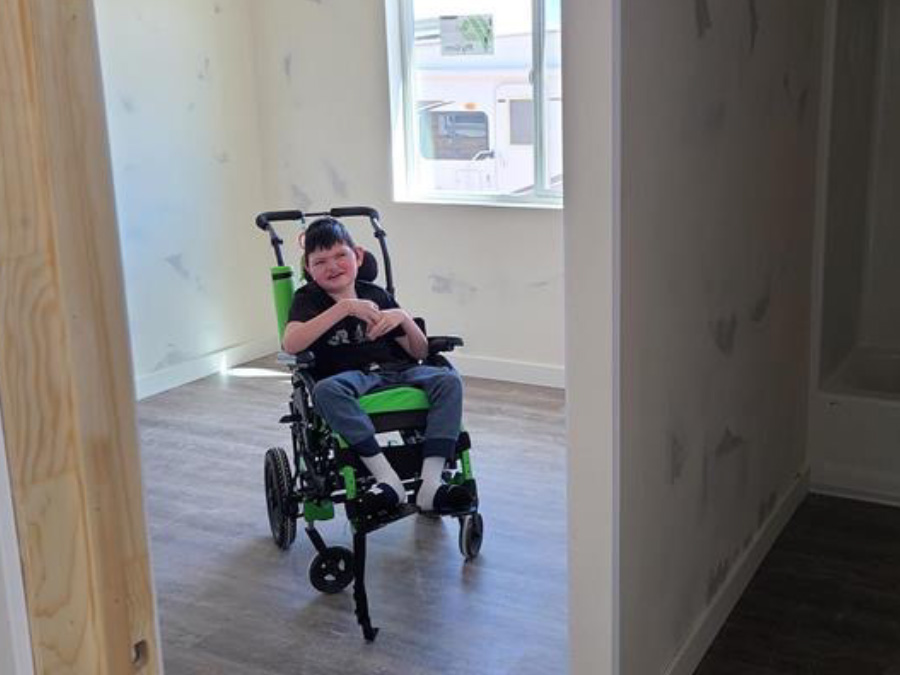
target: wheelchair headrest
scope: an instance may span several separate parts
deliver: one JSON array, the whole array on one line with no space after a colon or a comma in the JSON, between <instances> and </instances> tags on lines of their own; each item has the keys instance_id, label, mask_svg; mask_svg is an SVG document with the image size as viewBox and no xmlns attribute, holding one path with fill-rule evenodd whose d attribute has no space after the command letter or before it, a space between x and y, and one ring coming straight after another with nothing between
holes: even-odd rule
<instances>
[{"instance_id":1,"label":"wheelchair headrest","mask_svg":"<svg viewBox=\"0 0 900 675\"><path fill-rule=\"evenodd\" d=\"M366 250L364 252L364 259L359 269L357 279L368 282L374 282L378 275L378 263L376 258L370 251Z\"/></svg>"}]
</instances>

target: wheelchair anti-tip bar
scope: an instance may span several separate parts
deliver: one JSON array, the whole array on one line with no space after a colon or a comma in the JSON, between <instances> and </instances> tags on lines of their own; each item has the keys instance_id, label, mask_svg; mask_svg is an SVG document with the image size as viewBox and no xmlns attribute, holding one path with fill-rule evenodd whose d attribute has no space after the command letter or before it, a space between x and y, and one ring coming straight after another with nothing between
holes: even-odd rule
<instances>
[{"instance_id":1,"label":"wheelchair anti-tip bar","mask_svg":"<svg viewBox=\"0 0 900 675\"><path fill-rule=\"evenodd\" d=\"M371 207L353 206L351 207L337 207L321 212L309 212L305 213L299 210L288 210L265 212L258 215L255 220L256 226L269 234L271 244L274 249L277 265L284 266L284 261L281 247L284 242L277 234L272 226L272 222L291 221L298 221L302 224L309 218L330 217L334 218L355 217L368 217L373 228L375 236L378 240L382 255L386 284L386 290L393 296L395 292L392 275L392 267L389 253L385 241L386 233L380 223L380 216L377 210Z\"/></svg>"}]
</instances>

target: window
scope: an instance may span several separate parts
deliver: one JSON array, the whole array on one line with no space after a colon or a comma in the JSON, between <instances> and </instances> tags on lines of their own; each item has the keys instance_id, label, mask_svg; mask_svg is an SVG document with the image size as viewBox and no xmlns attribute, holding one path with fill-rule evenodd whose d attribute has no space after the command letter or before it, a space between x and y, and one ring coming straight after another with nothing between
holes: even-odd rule
<instances>
[{"instance_id":1,"label":"window","mask_svg":"<svg viewBox=\"0 0 900 675\"><path fill-rule=\"evenodd\" d=\"M562 112L560 22L560 0L387 0L388 8L394 135L394 167L396 191L400 199L478 202L538 203L559 204L562 198Z\"/></svg>"}]
</instances>

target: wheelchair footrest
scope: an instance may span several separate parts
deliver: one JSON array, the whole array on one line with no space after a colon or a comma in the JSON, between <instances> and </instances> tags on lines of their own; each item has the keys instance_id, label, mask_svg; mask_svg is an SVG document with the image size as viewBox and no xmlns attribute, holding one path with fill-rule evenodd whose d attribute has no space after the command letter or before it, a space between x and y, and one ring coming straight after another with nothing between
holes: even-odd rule
<instances>
[{"instance_id":1,"label":"wheelchair footrest","mask_svg":"<svg viewBox=\"0 0 900 675\"><path fill-rule=\"evenodd\" d=\"M357 512L357 506L355 502L347 502L346 507L348 519L354 522L356 532L367 534L367 533L375 531L393 522L418 513L418 509L414 505L406 503L401 504L391 511L370 515L362 515Z\"/></svg>"}]
</instances>

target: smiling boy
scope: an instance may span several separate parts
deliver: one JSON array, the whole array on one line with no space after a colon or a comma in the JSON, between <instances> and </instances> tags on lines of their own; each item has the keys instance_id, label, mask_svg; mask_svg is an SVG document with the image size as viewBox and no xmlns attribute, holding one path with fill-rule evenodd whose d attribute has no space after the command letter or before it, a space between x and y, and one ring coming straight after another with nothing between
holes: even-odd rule
<instances>
[{"instance_id":1,"label":"smiling boy","mask_svg":"<svg viewBox=\"0 0 900 675\"><path fill-rule=\"evenodd\" d=\"M428 356L428 340L407 312L399 307L391 295L375 284L356 279L364 251L356 246L343 224L332 218L321 218L308 226L304 239L306 271L311 281L296 291L283 338L283 349L293 354L310 348L316 356L314 375L318 380L312 392L313 404L332 429L347 441L376 480L376 485L361 497L361 508L366 514L394 509L406 496L403 484L379 446L371 420L360 407L357 398L373 390L398 385L421 387L430 401L423 450L422 481L415 503L423 511L447 512L467 508L472 496L462 487L441 482L446 460L453 456L461 425L462 403L462 381L454 369L418 364Z\"/></svg>"}]
</instances>

